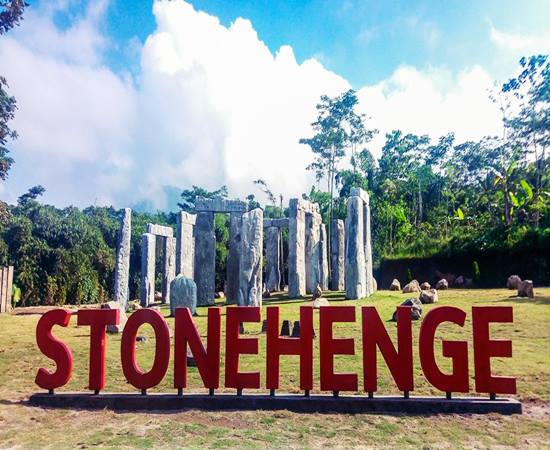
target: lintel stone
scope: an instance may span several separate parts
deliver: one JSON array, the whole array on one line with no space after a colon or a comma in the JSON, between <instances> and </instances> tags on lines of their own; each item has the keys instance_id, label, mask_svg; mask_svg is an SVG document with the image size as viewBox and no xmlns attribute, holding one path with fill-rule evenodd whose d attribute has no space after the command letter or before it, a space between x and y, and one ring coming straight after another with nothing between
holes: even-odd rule
<instances>
[{"instance_id":1,"label":"lintel stone","mask_svg":"<svg viewBox=\"0 0 550 450\"><path fill-rule=\"evenodd\" d=\"M147 226L147 233L162 237L173 237L173 229L170 227L157 224L148 223Z\"/></svg>"},{"instance_id":2,"label":"lintel stone","mask_svg":"<svg viewBox=\"0 0 550 450\"><path fill-rule=\"evenodd\" d=\"M197 197L195 201L195 210L198 212L211 212L220 213L243 212L247 212L247 203L243 201L237 200L230 200L222 198L211 198Z\"/></svg>"}]
</instances>

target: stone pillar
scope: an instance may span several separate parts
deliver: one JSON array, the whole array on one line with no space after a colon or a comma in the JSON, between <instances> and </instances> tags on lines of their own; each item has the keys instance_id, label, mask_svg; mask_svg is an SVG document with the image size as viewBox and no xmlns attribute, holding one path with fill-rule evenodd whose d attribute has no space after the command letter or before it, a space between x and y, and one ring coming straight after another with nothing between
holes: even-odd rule
<instances>
[{"instance_id":1,"label":"stone pillar","mask_svg":"<svg viewBox=\"0 0 550 450\"><path fill-rule=\"evenodd\" d=\"M262 306L262 270L263 248L263 209L257 208L242 215L241 244L241 251L240 258L238 306Z\"/></svg>"},{"instance_id":2,"label":"stone pillar","mask_svg":"<svg viewBox=\"0 0 550 450\"><path fill-rule=\"evenodd\" d=\"M188 278L194 279L194 248L195 246L193 234L193 229L196 222L196 215L182 211L177 214L176 241L176 274L181 274Z\"/></svg>"},{"instance_id":3,"label":"stone pillar","mask_svg":"<svg viewBox=\"0 0 550 450\"><path fill-rule=\"evenodd\" d=\"M122 311L127 311L129 296L129 279L130 261L131 239L131 208L125 208L120 224L119 232L117 242L114 281L114 298Z\"/></svg>"},{"instance_id":4,"label":"stone pillar","mask_svg":"<svg viewBox=\"0 0 550 450\"><path fill-rule=\"evenodd\" d=\"M146 307L153 303L155 299L155 270L156 236L149 233L145 233L142 235L141 256L141 275L140 298L141 307Z\"/></svg>"},{"instance_id":5,"label":"stone pillar","mask_svg":"<svg viewBox=\"0 0 550 450\"><path fill-rule=\"evenodd\" d=\"M360 188L353 188L349 191L351 196L358 196L361 198L363 205L363 237L366 278L366 291L365 295L368 296L374 293L373 263L372 254L371 228L370 217L370 198L368 192L367 192Z\"/></svg>"},{"instance_id":6,"label":"stone pillar","mask_svg":"<svg viewBox=\"0 0 550 450\"><path fill-rule=\"evenodd\" d=\"M332 291L341 291L345 289L345 236L344 221L337 219L333 219L331 229L331 278L330 282Z\"/></svg>"},{"instance_id":7,"label":"stone pillar","mask_svg":"<svg viewBox=\"0 0 550 450\"><path fill-rule=\"evenodd\" d=\"M322 290L329 290L329 277L328 254L328 245L327 232L325 224L320 224L320 239L319 244L320 258L319 262L320 274L320 286Z\"/></svg>"},{"instance_id":8,"label":"stone pillar","mask_svg":"<svg viewBox=\"0 0 550 450\"><path fill-rule=\"evenodd\" d=\"M266 273L267 279L266 284L268 291L279 291L281 283L280 254L280 231L278 227L271 226L265 230L266 250Z\"/></svg>"},{"instance_id":9,"label":"stone pillar","mask_svg":"<svg viewBox=\"0 0 550 450\"><path fill-rule=\"evenodd\" d=\"M320 273L320 251L319 247L320 241L320 227L322 220L321 216L316 213L306 213L305 228L305 246L306 278L306 293L313 293L317 285L321 284Z\"/></svg>"},{"instance_id":10,"label":"stone pillar","mask_svg":"<svg viewBox=\"0 0 550 450\"><path fill-rule=\"evenodd\" d=\"M297 298L305 295L306 291L306 286L305 281L306 277L305 270L305 212L301 206L301 202L297 199L290 199L289 204L289 229L288 252L288 294L290 298Z\"/></svg>"},{"instance_id":11,"label":"stone pillar","mask_svg":"<svg viewBox=\"0 0 550 450\"><path fill-rule=\"evenodd\" d=\"M227 290L226 295L227 303L233 304L237 303L238 298L240 277L239 272L241 240L242 212L232 212L230 215L230 226L227 262L226 270Z\"/></svg>"},{"instance_id":12,"label":"stone pillar","mask_svg":"<svg viewBox=\"0 0 550 450\"><path fill-rule=\"evenodd\" d=\"M163 251L163 266L162 289L162 302L163 304L167 303L170 299L170 286L171 282L176 276L175 272L176 254L176 238L172 237L166 237L163 242L164 246Z\"/></svg>"},{"instance_id":13,"label":"stone pillar","mask_svg":"<svg viewBox=\"0 0 550 450\"><path fill-rule=\"evenodd\" d=\"M365 245L366 278L366 282L367 290L366 295L369 296L375 292L374 284L373 267L372 243L371 236L371 228L370 205L370 200L367 193L367 198L364 202L364 208L363 212L364 216L364 225L365 229L364 233Z\"/></svg>"},{"instance_id":14,"label":"stone pillar","mask_svg":"<svg viewBox=\"0 0 550 450\"><path fill-rule=\"evenodd\" d=\"M214 228L214 212L198 212L195 227L195 259L194 270L195 274L194 279L197 286L197 306L208 306L214 304L215 281L215 248L216 242Z\"/></svg>"},{"instance_id":15,"label":"stone pillar","mask_svg":"<svg viewBox=\"0 0 550 450\"><path fill-rule=\"evenodd\" d=\"M348 210L345 227L346 246L345 273L345 290L347 299L358 299L366 296L366 268L364 254L364 244L363 239L364 235L363 226L363 203L360 197L356 196L348 197L347 206Z\"/></svg>"}]
</instances>

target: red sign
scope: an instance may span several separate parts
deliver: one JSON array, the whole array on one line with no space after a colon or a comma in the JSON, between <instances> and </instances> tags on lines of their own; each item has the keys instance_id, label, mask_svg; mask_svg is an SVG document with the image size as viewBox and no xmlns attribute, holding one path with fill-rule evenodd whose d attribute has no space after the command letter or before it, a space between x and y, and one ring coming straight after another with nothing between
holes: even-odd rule
<instances>
[{"instance_id":1,"label":"red sign","mask_svg":"<svg viewBox=\"0 0 550 450\"><path fill-rule=\"evenodd\" d=\"M397 347L392 341L375 307L365 306L360 308L362 331L363 390L370 393L377 392L377 355L381 354L398 388L407 393L414 390L412 326L409 307L398 307L397 320ZM131 385L143 391L158 385L164 378L170 362L170 335L167 323L159 312L149 309L140 309L130 316L124 328L121 341L121 359L124 375ZM457 307L441 306L430 310L421 322L418 345L421 368L428 382L443 392L469 392L468 342L462 341L442 340L443 356L452 359L452 372L444 373L437 364L434 342L436 332L440 324L449 322L459 327L465 326L466 313ZM204 386L212 390L220 386L221 308L208 308L207 345L205 349L189 309L176 309L174 343L174 388L183 389L187 387L187 346L191 350ZM472 330L474 354L475 391L479 393L516 394L516 378L491 375L491 357L512 357L512 343L508 340L494 340L490 338L489 327L491 323L510 323L514 320L512 306L472 306ZM272 391L279 388L280 355L297 355L300 360L300 390L309 391L314 387L313 364L313 308L308 306L300 307L300 337L295 338L279 336L280 319L278 306L267 307L266 364L266 388ZM334 355L356 355L354 338L334 338L333 324L356 322L356 308L352 306L328 306L320 308L319 350L320 366L319 382L321 391L358 391L358 377L357 373L339 373L334 370ZM226 311L225 356L225 388L260 389L260 372L240 372L238 356L258 354L258 338L240 336L239 323L261 321L261 307L228 307ZM53 390L66 384L71 379L73 359L70 347L52 335L52 328L56 325L67 327L72 314L62 308L46 312L38 322L36 332L37 344L42 353L56 362L56 370L52 373L41 367L36 376L36 384L44 389ZM105 374L106 326L119 323L119 310L97 309L85 309L78 312L77 325L90 325L89 388L97 393L104 388ZM149 324L154 330L156 341L155 357L152 368L146 373L136 363L136 336L142 324Z\"/></svg>"}]
</instances>

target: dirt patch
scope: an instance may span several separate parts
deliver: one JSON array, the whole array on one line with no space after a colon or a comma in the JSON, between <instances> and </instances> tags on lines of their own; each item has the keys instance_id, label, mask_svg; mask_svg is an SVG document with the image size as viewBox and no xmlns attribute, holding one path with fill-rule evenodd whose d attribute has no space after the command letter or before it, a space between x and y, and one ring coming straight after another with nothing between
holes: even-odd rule
<instances>
[{"instance_id":1,"label":"dirt patch","mask_svg":"<svg viewBox=\"0 0 550 450\"><path fill-rule=\"evenodd\" d=\"M550 402L543 401L539 400L528 400L523 402L523 414L528 417L538 419L545 419L550 420Z\"/></svg>"}]
</instances>

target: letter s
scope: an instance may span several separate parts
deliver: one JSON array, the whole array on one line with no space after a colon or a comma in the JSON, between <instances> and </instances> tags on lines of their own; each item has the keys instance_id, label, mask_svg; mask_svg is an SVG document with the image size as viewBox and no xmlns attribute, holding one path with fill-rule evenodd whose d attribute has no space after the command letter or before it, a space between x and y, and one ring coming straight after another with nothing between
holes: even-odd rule
<instances>
[{"instance_id":1,"label":"letter s","mask_svg":"<svg viewBox=\"0 0 550 450\"><path fill-rule=\"evenodd\" d=\"M42 316L38 322L36 330L36 338L37 344L42 353L56 363L57 368L53 373L43 368L39 369L35 378L35 382L39 387L50 390L63 386L70 380L72 374L73 358L71 350L67 345L53 336L52 329L54 325L67 326L71 317L71 313L63 309L55 309L47 312Z\"/></svg>"}]
</instances>

